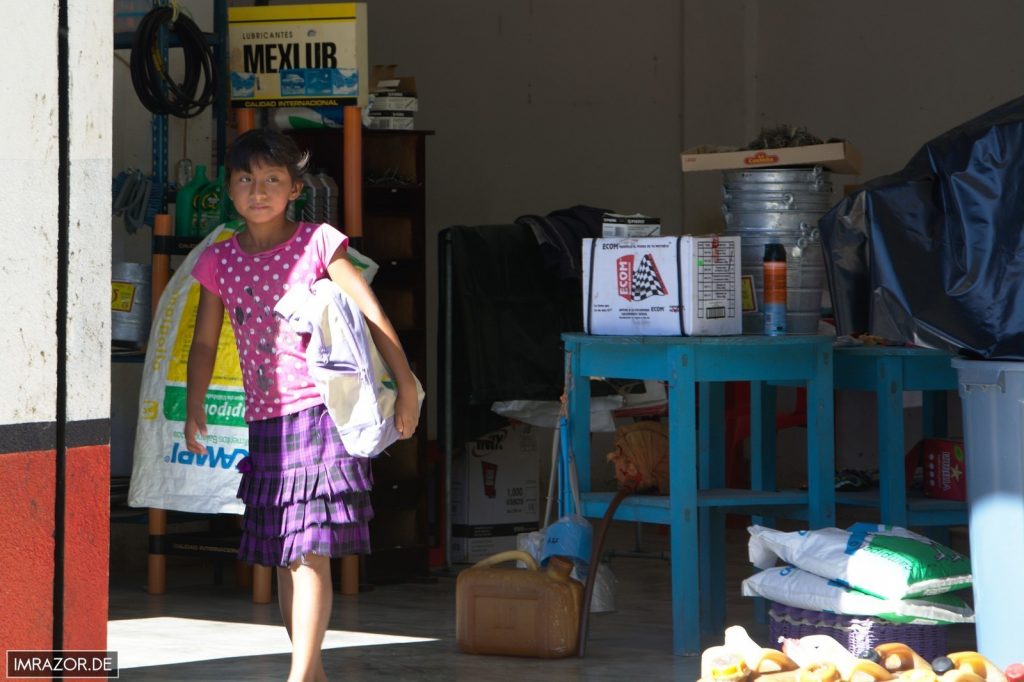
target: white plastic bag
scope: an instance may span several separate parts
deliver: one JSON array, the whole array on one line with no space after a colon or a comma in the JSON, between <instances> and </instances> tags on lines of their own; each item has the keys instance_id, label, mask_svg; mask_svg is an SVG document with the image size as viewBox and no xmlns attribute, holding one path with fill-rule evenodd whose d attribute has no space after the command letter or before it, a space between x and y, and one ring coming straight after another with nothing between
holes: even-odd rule
<instances>
[{"instance_id":1,"label":"white plastic bag","mask_svg":"<svg viewBox=\"0 0 1024 682\"><path fill-rule=\"evenodd\" d=\"M767 568L744 580L741 589L743 596L760 596L788 606L810 610L857 616L872 616L899 623L933 624L974 622L973 612L965 602L951 593L910 599L883 599L840 585L808 572L791 566Z\"/></svg>"},{"instance_id":2,"label":"white plastic bag","mask_svg":"<svg viewBox=\"0 0 1024 682\"><path fill-rule=\"evenodd\" d=\"M199 256L210 244L230 238L235 232L223 224L209 234L189 253L170 279L155 311L142 376L132 474L128 499L128 505L200 513L241 513L244 505L235 497L240 477L236 465L248 455L248 429L244 419L244 399L239 361L233 333L226 316L223 322L213 374L205 405L208 427L207 454L196 455L188 451L184 439L184 423L186 416L186 380L187 364L201 285L190 274Z\"/></svg>"},{"instance_id":3,"label":"white plastic bag","mask_svg":"<svg viewBox=\"0 0 1024 682\"><path fill-rule=\"evenodd\" d=\"M590 613L610 612L615 610L615 600L617 589L617 580L609 566L604 563L599 563L590 602ZM540 564L550 555L558 552L551 552L547 536L548 527L526 533L520 533L517 537L517 549L526 552ZM580 560L573 556L567 556L574 561L571 577L584 585L588 575L589 562ZM589 526L589 521L580 516L573 515L563 517L558 521L571 527L580 527L582 535L582 524ZM517 562L517 567L526 568L522 562ZM589 551L589 542L585 551Z\"/></svg>"},{"instance_id":4,"label":"white plastic bag","mask_svg":"<svg viewBox=\"0 0 1024 682\"><path fill-rule=\"evenodd\" d=\"M823 577L886 599L894 599L944 593L972 586L970 559L949 548L903 528L870 524L856 524L848 530L829 528L810 531L785 532L754 525L748 529L751 536L748 546L751 562L760 569L774 565L777 559Z\"/></svg>"}]
</instances>

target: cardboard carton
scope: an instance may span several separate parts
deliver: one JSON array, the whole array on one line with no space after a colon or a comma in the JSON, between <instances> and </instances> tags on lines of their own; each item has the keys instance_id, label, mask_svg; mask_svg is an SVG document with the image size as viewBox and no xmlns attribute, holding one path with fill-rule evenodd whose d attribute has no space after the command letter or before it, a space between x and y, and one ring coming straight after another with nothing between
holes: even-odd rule
<instances>
[{"instance_id":1,"label":"cardboard carton","mask_svg":"<svg viewBox=\"0 0 1024 682\"><path fill-rule=\"evenodd\" d=\"M961 501L966 500L966 467L963 441L933 438L928 438L921 441L921 464L923 468L924 494L929 497L941 499Z\"/></svg>"},{"instance_id":2,"label":"cardboard carton","mask_svg":"<svg viewBox=\"0 0 1024 682\"><path fill-rule=\"evenodd\" d=\"M609 238L638 237L656 237L661 235L661 227L659 218L638 214L629 214L604 213L602 220L602 237Z\"/></svg>"},{"instance_id":3,"label":"cardboard carton","mask_svg":"<svg viewBox=\"0 0 1024 682\"><path fill-rule=\"evenodd\" d=\"M367 126L372 129L399 130L412 130L415 126L415 116L414 112L408 111L377 111L371 110L369 113Z\"/></svg>"},{"instance_id":4,"label":"cardboard carton","mask_svg":"<svg viewBox=\"0 0 1024 682\"><path fill-rule=\"evenodd\" d=\"M741 254L739 236L688 236L668 237L583 240L583 302L584 332L592 334L670 336L677 335L731 335L743 332L740 287Z\"/></svg>"},{"instance_id":5,"label":"cardboard carton","mask_svg":"<svg viewBox=\"0 0 1024 682\"><path fill-rule=\"evenodd\" d=\"M415 78L410 76L397 76L397 65L390 64L388 65L373 65L370 75L370 91L379 94L399 94L411 97L416 97L417 89Z\"/></svg>"},{"instance_id":6,"label":"cardboard carton","mask_svg":"<svg viewBox=\"0 0 1024 682\"><path fill-rule=\"evenodd\" d=\"M862 155L848 142L842 141L817 145L754 150L738 150L705 145L682 152L682 172L717 170L726 170L794 166L811 166L820 165L836 173L856 175L861 173L863 162Z\"/></svg>"},{"instance_id":7,"label":"cardboard carton","mask_svg":"<svg viewBox=\"0 0 1024 682\"><path fill-rule=\"evenodd\" d=\"M525 424L512 424L468 443L463 454L453 459L451 488L452 562L475 562L501 551L517 548L517 534L538 530L540 517L538 488L540 451L550 448L550 442L539 443L536 428Z\"/></svg>"},{"instance_id":8,"label":"cardboard carton","mask_svg":"<svg viewBox=\"0 0 1024 682\"><path fill-rule=\"evenodd\" d=\"M355 104L365 108L368 98L367 3L340 2L270 6L228 7L229 79L231 99L233 106L251 108L284 107L336 107Z\"/></svg>"}]
</instances>

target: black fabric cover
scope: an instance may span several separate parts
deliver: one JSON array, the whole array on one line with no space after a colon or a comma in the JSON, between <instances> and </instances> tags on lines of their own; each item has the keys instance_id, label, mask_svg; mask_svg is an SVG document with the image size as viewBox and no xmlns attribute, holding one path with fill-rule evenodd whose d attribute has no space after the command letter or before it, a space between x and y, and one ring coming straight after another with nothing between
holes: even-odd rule
<instances>
[{"instance_id":1,"label":"black fabric cover","mask_svg":"<svg viewBox=\"0 0 1024 682\"><path fill-rule=\"evenodd\" d=\"M445 367L444 342L440 346L442 376L450 372L452 387L452 430L455 443L462 443L508 423L490 410L492 402L510 400L559 400L563 390L563 356L560 334L565 331L580 331L582 322L580 281L561 279L557 267L548 267L531 227L522 224L449 227L440 233L441 311L442 336L451 327L452 367ZM445 301L450 297L452 303L450 311Z\"/></svg>"},{"instance_id":2,"label":"black fabric cover","mask_svg":"<svg viewBox=\"0 0 1024 682\"><path fill-rule=\"evenodd\" d=\"M986 359L1024 359L1024 113L1024 98L1018 98L963 124L926 143L898 173L874 179L830 210L820 222L828 278L839 334L867 333Z\"/></svg>"},{"instance_id":3,"label":"black fabric cover","mask_svg":"<svg viewBox=\"0 0 1024 682\"><path fill-rule=\"evenodd\" d=\"M601 237L603 217L609 210L582 205L578 205L570 208L553 211L546 216L532 215L519 216L514 222L530 226L541 249L541 253L546 268L557 268L559 277L565 280L580 280L582 273L581 255L582 251L582 239L592 237Z\"/></svg>"}]
</instances>

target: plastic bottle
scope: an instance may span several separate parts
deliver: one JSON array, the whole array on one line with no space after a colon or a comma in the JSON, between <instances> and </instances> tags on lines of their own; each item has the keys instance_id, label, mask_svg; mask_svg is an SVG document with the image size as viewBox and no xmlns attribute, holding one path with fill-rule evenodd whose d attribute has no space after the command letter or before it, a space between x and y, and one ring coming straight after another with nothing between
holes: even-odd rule
<instances>
[{"instance_id":1,"label":"plastic bottle","mask_svg":"<svg viewBox=\"0 0 1024 682\"><path fill-rule=\"evenodd\" d=\"M747 680L750 675L750 671L747 664L738 652L726 646L711 646L702 653L701 666L701 679L710 682L741 682Z\"/></svg>"},{"instance_id":2,"label":"plastic bottle","mask_svg":"<svg viewBox=\"0 0 1024 682\"><path fill-rule=\"evenodd\" d=\"M178 190L175 202L175 237L194 237L195 211L195 198L198 191L209 182L204 165L200 164L195 166L195 172L190 182Z\"/></svg>"},{"instance_id":3,"label":"plastic bottle","mask_svg":"<svg viewBox=\"0 0 1024 682\"><path fill-rule=\"evenodd\" d=\"M193 232L192 236L199 237L204 236L226 220L223 203L227 193L225 185L226 169L220 165L216 178L205 184L195 193L193 202L194 206Z\"/></svg>"},{"instance_id":4,"label":"plastic bottle","mask_svg":"<svg viewBox=\"0 0 1024 682\"><path fill-rule=\"evenodd\" d=\"M325 173L321 172L318 177L324 190L324 204L325 214L322 220L335 227L340 227L338 220L338 193L339 189L337 184L332 177Z\"/></svg>"},{"instance_id":5,"label":"plastic bottle","mask_svg":"<svg viewBox=\"0 0 1024 682\"><path fill-rule=\"evenodd\" d=\"M784 245L777 243L770 243L765 245L763 265L764 334L771 336L777 336L786 334L787 273L786 260L786 253Z\"/></svg>"},{"instance_id":6,"label":"plastic bottle","mask_svg":"<svg viewBox=\"0 0 1024 682\"><path fill-rule=\"evenodd\" d=\"M320 222L320 218L322 198L321 185L317 178L311 173L307 173L303 176L304 186L304 193L306 200L302 208L301 216L301 220L315 223Z\"/></svg>"}]
</instances>

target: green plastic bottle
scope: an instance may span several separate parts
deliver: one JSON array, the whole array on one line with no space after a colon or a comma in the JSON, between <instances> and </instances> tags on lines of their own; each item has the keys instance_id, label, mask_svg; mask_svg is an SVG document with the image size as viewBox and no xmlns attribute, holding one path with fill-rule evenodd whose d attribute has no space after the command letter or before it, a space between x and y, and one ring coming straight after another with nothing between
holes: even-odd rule
<instances>
[{"instance_id":1,"label":"green plastic bottle","mask_svg":"<svg viewBox=\"0 0 1024 682\"><path fill-rule=\"evenodd\" d=\"M175 202L175 237L195 237L195 198L198 191L209 182L204 164L197 164L192 179L185 185L178 190Z\"/></svg>"},{"instance_id":2,"label":"green plastic bottle","mask_svg":"<svg viewBox=\"0 0 1024 682\"><path fill-rule=\"evenodd\" d=\"M216 178L205 184L195 193L193 201L195 212L193 236L201 237L206 235L225 221L224 206L227 192L225 185L226 170L224 166L219 166Z\"/></svg>"}]
</instances>

